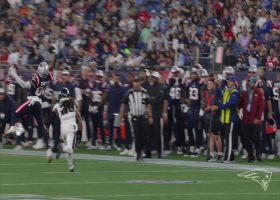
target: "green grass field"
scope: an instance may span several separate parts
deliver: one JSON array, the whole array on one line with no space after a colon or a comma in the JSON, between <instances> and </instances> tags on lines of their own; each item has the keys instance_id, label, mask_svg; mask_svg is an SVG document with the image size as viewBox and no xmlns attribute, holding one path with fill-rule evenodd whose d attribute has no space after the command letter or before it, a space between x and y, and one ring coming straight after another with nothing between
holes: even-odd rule
<instances>
[{"instance_id":1,"label":"green grass field","mask_svg":"<svg viewBox=\"0 0 280 200\"><path fill-rule=\"evenodd\" d=\"M152 164L145 161L140 163L135 162L131 159L129 162L121 161L107 161L95 159L76 159L76 171L72 173L68 171L66 160L63 158L56 160L52 163L48 164L43 156L44 152L32 156L20 155L13 155L0 151L0 199L11 199L15 200L20 199L58 199L79 200L83 199L104 200L110 199L115 200L167 200L192 199L196 200L205 199L222 200L239 199L252 199L257 200L261 199L280 200L280 173L274 172L267 191L264 191L260 185L255 181L236 176L238 174L247 170L222 169L213 167L205 168L206 162L196 162L198 167L168 165L157 163ZM273 166L277 166L278 162L273 163Z\"/></svg>"}]
</instances>

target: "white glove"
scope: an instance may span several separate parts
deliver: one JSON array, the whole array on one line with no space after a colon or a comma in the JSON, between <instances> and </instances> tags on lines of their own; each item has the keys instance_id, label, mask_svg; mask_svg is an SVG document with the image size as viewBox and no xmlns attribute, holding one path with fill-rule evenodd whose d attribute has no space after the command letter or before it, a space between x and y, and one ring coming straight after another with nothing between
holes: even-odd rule
<instances>
[{"instance_id":1,"label":"white glove","mask_svg":"<svg viewBox=\"0 0 280 200\"><path fill-rule=\"evenodd\" d=\"M98 113L98 106L93 106L92 111L94 114Z\"/></svg>"},{"instance_id":2,"label":"white glove","mask_svg":"<svg viewBox=\"0 0 280 200\"><path fill-rule=\"evenodd\" d=\"M199 115L201 117L204 115L204 111L201 109L200 108Z\"/></svg>"},{"instance_id":3,"label":"white glove","mask_svg":"<svg viewBox=\"0 0 280 200\"><path fill-rule=\"evenodd\" d=\"M51 49L51 53L53 53L57 55L58 55L58 47L54 44L49 45L55 48L52 50Z\"/></svg>"},{"instance_id":4,"label":"white glove","mask_svg":"<svg viewBox=\"0 0 280 200\"><path fill-rule=\"evenodd\" d=\"M181 104L181 110L183 113L187 113L188 109L188 106L185 104Z\"/></svg>"},{"instance_id":5,"label":"white glove","mask_svg":"<svg viewBox=\"0 0 280 200\"><path fill-rule=\"evenodd\" d=\"M5 114L4 113L0 113L0 119L4 119L5 118Z\"/></svg>"}]
</instances>

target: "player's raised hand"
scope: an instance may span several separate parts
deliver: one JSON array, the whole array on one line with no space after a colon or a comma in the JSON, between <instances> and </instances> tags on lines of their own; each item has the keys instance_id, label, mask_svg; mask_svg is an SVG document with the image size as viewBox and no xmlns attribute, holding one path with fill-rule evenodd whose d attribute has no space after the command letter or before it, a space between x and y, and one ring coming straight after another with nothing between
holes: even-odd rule
<instances>
[{"instance_id":1,"label":"player's raised hand","mask_svg":"<svg viewBox=\"0 0 280 200\"><path fill-rule=\"evenodd\" d=\"M58 48L55 44L51 44L48 49L50 53L58 55Z\"/></svg>"}]
</instances>

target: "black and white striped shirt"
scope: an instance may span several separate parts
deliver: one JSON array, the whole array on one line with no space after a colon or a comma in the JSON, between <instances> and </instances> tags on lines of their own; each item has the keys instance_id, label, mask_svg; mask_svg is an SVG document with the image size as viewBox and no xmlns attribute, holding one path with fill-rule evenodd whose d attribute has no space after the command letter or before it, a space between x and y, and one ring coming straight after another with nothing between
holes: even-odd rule
<instances>
[{"instance_id":1,"label":"black and white striped shirt","mask_svg":"<svg viewBox=\"0 0 280 200\"><path fill-rule=\"evenodd\" d=\"M123 100L123 103L129 106L129 113L133 116L142 116L146 114L146 108L149 103L150 105L150 98L146 90L142 88L138 91L136 91L132 89L128 91Z\"/></svg>"}]
</instances>

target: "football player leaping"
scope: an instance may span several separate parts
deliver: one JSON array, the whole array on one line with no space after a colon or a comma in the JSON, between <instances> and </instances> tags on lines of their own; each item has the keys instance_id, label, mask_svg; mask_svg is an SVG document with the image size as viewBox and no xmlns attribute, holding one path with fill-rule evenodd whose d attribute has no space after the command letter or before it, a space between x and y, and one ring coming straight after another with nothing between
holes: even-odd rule
<instances>
[{"instance_id":1,"label":"football player leaping","mask_svg":"<svg viewBox=\"0 0 280 200\"><path fill-rule=\"evenodd\" d=\"M43 137L45 140L45 144L48 145L47 141L47 135L45 132L43 119L42 108L42 99L41 99L44 94L45 90L49 83L53 78L53 69L55 65L57 57L57 48L52 44L50 48L49 47L50 52L54 54L54 58L51 67L45 62L41 62L38 67L37 73L32 75L32 80L28 81L22 80L18 75L16 70L14 66L9 68L9 73L22 88L29 89L29 94L26 101L17 108L16 113L16 119L17 123L11 125L9 129L6 134L16 133L17 137L24 133L24 129L20 121L24 115L29 114L34 116L38 125L38 138L36 144L32 146L35 149L40 149L44 147Z\"/></svg>"}]
</instances>

